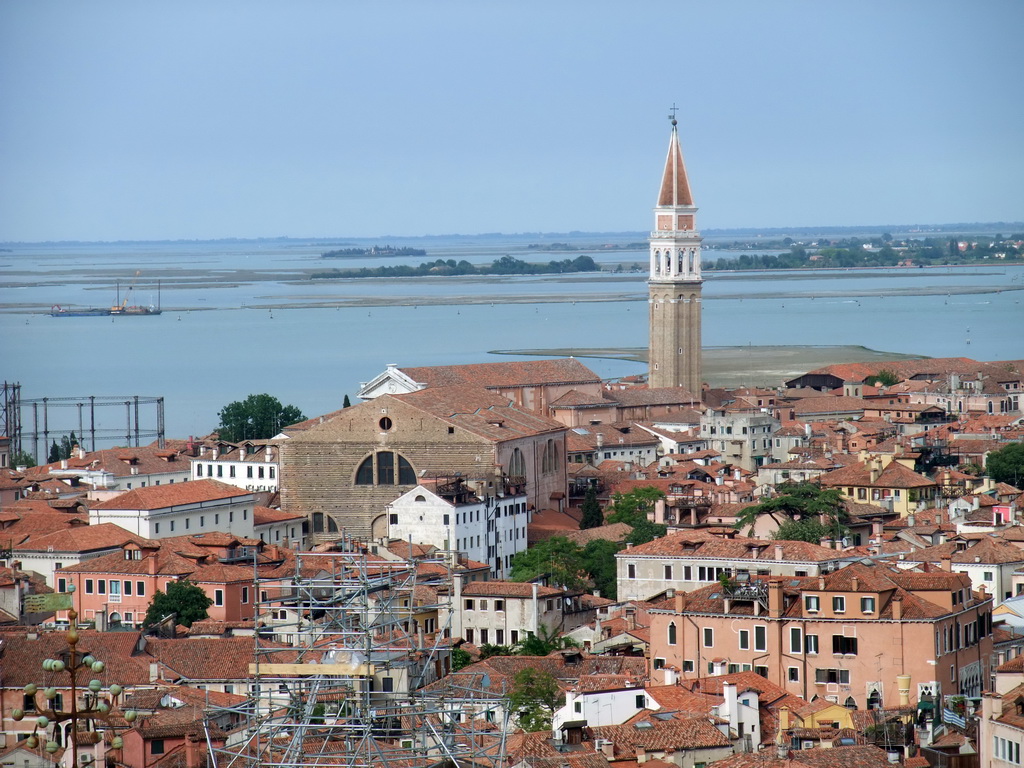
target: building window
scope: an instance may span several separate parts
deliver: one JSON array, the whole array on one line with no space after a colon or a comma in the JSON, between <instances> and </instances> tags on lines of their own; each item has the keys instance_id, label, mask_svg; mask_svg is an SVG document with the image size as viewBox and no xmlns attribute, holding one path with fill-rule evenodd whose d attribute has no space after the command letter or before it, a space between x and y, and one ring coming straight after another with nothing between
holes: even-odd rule
<instances>
[{"instance_id":1,"label":"building window","mask_svg":"<svg viewBox=\"0 0 1024 768\"><path fill-rule=\"evenodd\" d=\"M58 581L58 592L63 593L67 591L66 586L66 579L61 577Z\"/></svg>"},{"instance_id":2,"label":"building window","mask_svg":"<svg viewBox=\"0 0 1024 768\"><path fill-rule=\"evenodd\" d=\"M94 583L93 579L85 579L85 594L94 594Z\"/></svg>"},{"instance_id":3,"label":"building window","mask_svg":"<svg viewBox=\"0 0 1024 768\"><path fill-rule=\"evenodd\" d=\"M683 672L694 672L694 660L683 660Z\"/></svg>"},{"instance_id":4,"label":"building window","mask_svg":"<svg viewBox=\"0 0 1024 768\"><path fill-rule=\"evenodd\" d=\"M749 635L749 630L741 629L738 634L738 642L740 650L749 650L750 646Z\"/></svg>"},{"instance_id":5,"label":"building window","mask_svg":"<svg viewBox=\"0 0 1024 768\"><path fill-rule=\"evenodd\" d=\"M133 583L129 580L124 580L124 594L127 596L131 596L133 592Z\"/></svg>"},{"instance_id":6,"label":"building window","mask_svg":"<svg viewBox=\"0 0 1024 768\"><path fill-rule=\"evenodd\" d=\"M151 750L151 755L160 755L164 754L165 749L164 740L160 739L155 739L150 742Z\"/></svg>"},{"instance_id":7,"label":"building window","mask_svg":"<svg viewBox=\"0 0 1024 768\"><path fill-rule=\"evenodd\" d=\"M714 647L714 632L713 628L707 627L703 629L703 646L709 648Z\"/></svg>"},{"instance_id":8,"label":"building window","mask_svg":"<svg viewBox=\"0 0 1024 768\"><path fill-rule=\"evenodd\" d=\"M799 667L788 667L788 682L799 682Z\"/></svg>"},{"instance_id":9,"label":"building window","mask_svg":"<svg viewBox=\"0 0 1024 768\"><path fill-rule=\"evenodd\" d=\"M815 682L818 684L831 683L837 683L847 685L850 683L850 670L846 669L815 669L816 678Z\"/></svg>"},{"instance_id":10,"label":"building window","mask_svg":"<svg viewBox=\"0 0 1024 768\"><path fill-rule=\"evenodd\" d=\"M474 610L475 603L473 599L464 599L464 610Z\"/></svg>"},{"instance_id":11,"label":"building window","mask_svg":"<svg viewBox=\"0 0 1024 768\"><path fill-rule=\"evenodd\" d=\"M754 635L755 651L767 651L766 626L755 626L754 631Z\"/></svg>"},{"instance_id":12,"label":"building window","mask_svg":"<svg viewBox=\"0 0 1024 768\"><path fill-rule=\"evenodd\" d=\"M241 600L242 604L249 604L249 587L242 587L242 595Z\"/></svg>"},{"instance_id":13,"label":"building window","mask_svg":"<svg viewBox=\"0 0 1024 768\"><path fill-rule=\"evenodd\" d=\"M356 471L355 485L416 485L416 476L413 467L405 458L396 453L388 451L380 451L365 458ZM397 466L397 483L396 480L396 464Z\"/></svg>"},{"instance_id":14,"label":"building window","mask_svg":"<svg viewBox=\"0 0 1024 768\"><path fill-rule=\"evenodd\" d=\"M214 597L214 606L224 606L224 591L221 589L216 589Z\"/></svg>"},{"instance_id":15,"label":"building window","mask_svg":"<svg viewBox=\"0 0 1024 768\"><path fill-rule=\"evenodd\" d=\"M504 604L504 599L500 599L495 601L495 606L494 611L505 611Z\"/></svg>"},{"instance_id":16,"label":"building window","mask_svg":"<svg viewBox=\"0 0 1024 768\"><path fill-rule=\"evenodd\" d=\"M677 630L675 622L670 622L668 626L668 636L667 640L669 645L677 645Z\"/></svg>"},{"instance_id":17,"label":"building window","mask_svg":"<svg viewBox=\"0 0 1024 768\"><path fill-rule=\"evenodd\" d=\"M845 596L833 596L832 601L832 608L834 612L839 613L844 613L846 608L845 603Z\"/></svg>"},{"instance_id":18,"label":"building window","mask_svg":"<svg viewBox=\"0 0 1024 768\"><path fill-rule=\"evenodd\" d=\"M804 598L804 606L806 611L810 613L817 613L820 609L820 598L816 595L806 595Z\"/></svg>"},{"instance_id":19,"label":"building window","mask_svg":"<svg viewBox=\"0 0 1024 768\"><path fill-rule=\"evenodd\" d=\"M792 627L790 630L790 654L799 654L803 652L802 647L803 646L802 639L802 630L798 627Z\"/></svg>"},{"instance_id":20,"label":"building window","mask_svg":"<svg viewBox=\"0 0 1024 768\"><path fill-rule=\"evenodd\" d=\"M635 698L635 705L637 709L644 709L646 705L646 700L644 694L638 694Z\"/></svg>"},{"instance_id":21,"label":"building window","mask_svg":"<svg viewBox=\"0 0 1024 768\"><path fill-rule=\"evenodd\" d=\"M857 655L858 643L856 637L850 637L839 635L833 635L833 654L848 655Z\"/></svg>"},{"instance_id":22,"label":"building window","mask_svg":"<svg viewBox=\"0 0 1024 768\"><path fill-rule=\"evenodd\" d=\"M99 579L97 582L97 592L102 595L106 593L106 579Z\"/></svg>"},{"instance_id":23,"label":"building window","mask_svg":"<svg viewBox=\"0 0 1024 768\"><path fill-rule=\"evenodd\" d=\"M627 566L627 577L630 579L636 579L636 565L630 562Z\"/></svg>"},{"instance_id":24,"label":"building window","mask_svg":"<svg viewBox=\"0 0 1024 768\"><path fill-rule=\"evenodd\" d=\"M664 580L673 580L673 569L672 565L664 565Z\"/></svg>"},{"instance_id":25,"label":"building window","mask_svg":"<svg viewBox=\"0 0 1024 768\"><path fill-rule=\"evenodd\" d=\"M247 469L247 478L252 480L253 476L253 466L249 466L245 469Z\"/></svg>"},{"instance_id":26,"label":"building window","mask_svg":"<svg viewBox=\"0 0 1024 768\"><path fill-rule=\"evenodd\" d=\"M861 612L867 614L871 614L875 612L875 597L861 597Z\"/></svg>"},{"instance_id":27,"label":"building window","mask_svg":"<svg viewBox=\"0 0 1024 768\"><path fill-rule=\"evenodd\" d=\"M804 638L805 650L805 654L817 654L819 651L818 635L807 634Z\"/></svg>"}]
</instances>

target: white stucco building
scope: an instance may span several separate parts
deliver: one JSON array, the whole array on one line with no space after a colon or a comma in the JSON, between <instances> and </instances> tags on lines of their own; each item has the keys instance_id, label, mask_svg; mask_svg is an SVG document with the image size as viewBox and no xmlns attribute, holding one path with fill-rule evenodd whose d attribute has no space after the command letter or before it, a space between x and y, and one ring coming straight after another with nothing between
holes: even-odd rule
<instances>
[{"instance_id":1,"label":"white stucco building","mask_svg":"<svg viewBox=\"0 0 1024 768\"><path fill-rule=\"evenodd\" d=\"M429 486L420 484L387 506L388 538L435 546L442 550L456 550L472 560L489 564L491 578L502 579L508 575L514 555L527 548L526 529L530 517L525 493L508 495L489 495L484 484L471 484L456 478Z\"/></svg>"},{"instance_id":2,"label":"white stucco building","mask_svg":"<svg viewBox=\"0 0 1024 768\"><path fill-rule=\"evenodd\" d=\"M198 456L191 459L191 475L194 480L213 478L221 482L254 492L276 492L279 487L279 453L274 445L257 441L247 441L237 444L220 442L212 446L200 446Z\"/></svg>"},{"instance_id":3,"label":"white stucco building","mask_svg":"<svg viewBox=\"0 0 1024 768\"><path fill-rule=\"evenodd\" d=\"M246 538L254 538L254 526L256 498L254 494L214 480L204 480L143 488L126 492L92 507L89 512L90 524L113 523L144 538L157 539L180 535L218 531Z\"/></svg>"}]
</instances>

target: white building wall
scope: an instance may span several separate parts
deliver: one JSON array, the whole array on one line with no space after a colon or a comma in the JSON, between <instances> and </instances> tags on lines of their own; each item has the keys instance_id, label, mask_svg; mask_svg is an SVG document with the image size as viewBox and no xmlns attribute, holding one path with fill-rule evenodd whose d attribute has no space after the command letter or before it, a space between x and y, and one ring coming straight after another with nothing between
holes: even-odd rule
<instances>
[{"instance_id":1,"label":"white building wall","mask_svg":"<svg viewBox=\"0 0 1024 768\"><path fill-rule=\"evenodd\" d=\"M90 509L90 524L113 523L144 538L158 539L182 535L216 531L247 538L254 538L254 527L253 518L255 499L251 496L240 496L233 499L211 501L152 510Z\"/></svg>"},{"instance_id":2,"label":"white building wall","mask_svg":"<svg viewBox=\"0 0 1024 768\"><path fill-rule=\"evenodd\" d=\"M491 578L504 579L509 573L513 556L527 547L526 530L529 518L526 495L490 497L476 503L456 505L444 499L423 486L418 486L393 501L387 508L389 538L431 545L443 550L455 550L478 562L487 563L491 568Z\"/></svg>"}]
</instances>

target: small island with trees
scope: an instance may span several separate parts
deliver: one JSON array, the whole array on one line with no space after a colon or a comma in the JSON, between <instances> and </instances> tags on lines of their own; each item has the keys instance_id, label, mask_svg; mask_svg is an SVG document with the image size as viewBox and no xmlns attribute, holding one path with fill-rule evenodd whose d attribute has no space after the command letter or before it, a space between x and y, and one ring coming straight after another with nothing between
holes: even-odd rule
<instances>
[{"instance_id":1,"label":"small island with trees","mask_svg":"<svg viewBox=\"0 0 1024 768\"><path fill-rule=\"evenodd\" d=\"M422 263L418 266L403 265L341 269L312 273L311 279L366 278L364 277L411 277L434 276L475 275L519 275L560 274L601 271L599 267L592 257L585 255L559 261L552 260L546 263L530 263L505 254L490 265L475 265L465 260L457 261L453 259Z\"/></svg>"},{"instance_id":2,"label":"small island with trees","mask_svg":"<svg viewBox=\"0 0 1024 768\"><path fill-rule=\"evenodd\" d=\"M380 246L375 245L367 248L352 247L323 252L320 258L348 258L370 256L397 257L404 256L427 256L426 250L408 247Z\"/></svg>"}]
</instances>

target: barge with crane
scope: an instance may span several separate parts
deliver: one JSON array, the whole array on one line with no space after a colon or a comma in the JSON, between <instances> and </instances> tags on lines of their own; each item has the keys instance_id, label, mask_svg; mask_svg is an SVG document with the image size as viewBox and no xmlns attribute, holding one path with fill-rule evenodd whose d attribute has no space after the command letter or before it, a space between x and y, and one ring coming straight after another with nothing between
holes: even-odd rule
<instances>
[{"instance_id":1,"label":"barge with crane","mask_svg":"<svg viewBox=\"0 0 1024 768\"><path fill-rule=\"evenodd\" d=\"M122 301L120 295L120 284L118 280L115 303L108 308L87 308L65 307L58 305L54 305L48 314L52 317L84 317L107 316L149 316L162 314L160 303L160 282L157 283L157 304L148 306L142 305L130 305L129 302L131 298L140 272L136 272L135 276Z\"/></svg>"}]
</instances>

